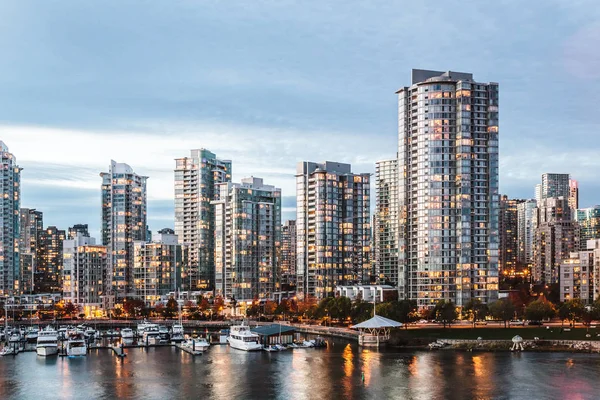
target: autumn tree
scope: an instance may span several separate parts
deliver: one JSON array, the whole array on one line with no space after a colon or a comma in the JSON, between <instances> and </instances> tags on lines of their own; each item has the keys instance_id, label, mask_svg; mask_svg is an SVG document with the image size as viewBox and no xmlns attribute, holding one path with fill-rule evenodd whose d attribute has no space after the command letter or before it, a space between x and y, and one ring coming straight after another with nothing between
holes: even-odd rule
<instances>
[{"instance_id":1,"label":"autumn tree","mask_svg":"<svg viewBox=\"0 0 600 400\"><path fill-rule=\"evenodd\" d=\"M515 311L515 306L510 298L504 298L493 302L489 305L489 309L490 313L494 319L499 320L504 322L504 326L507 327L507 323L513 318Z\"/></svg>"}]
</instances>

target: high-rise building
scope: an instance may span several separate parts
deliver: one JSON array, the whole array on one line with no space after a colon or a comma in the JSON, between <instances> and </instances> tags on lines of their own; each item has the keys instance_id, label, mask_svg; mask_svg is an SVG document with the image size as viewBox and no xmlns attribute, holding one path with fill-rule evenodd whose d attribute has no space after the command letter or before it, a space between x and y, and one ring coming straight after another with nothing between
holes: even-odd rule
<instances>
[{"instance_id":1,"label":"high-rise building","mask_svg":"<svg viewBox=\"0 0 600 400\"><path fill-rule=\"evenodd\" d=\"M296 220L289 220L284 222L281 233L281 250L279 274L279 279L282 290L289 290L290 287L296 287L296 264L297 260L296 253L296 245L297 241L296 224Z\"/></svg>"},{"instance_id":2,"label":"high-rise building","mask_svg":"<svg viewBox=\"0 0 600 400\"><path fill-rule=\"evenodd\" d=\"M68 228L68 240L72 240L76 239L78 235L80 235L86 237L90 237L88 226L88 224L76 224L73 226Z\"/></svg>"},{"instance_id":3,"label":"high-rise building","mask_svg":"<svg viewBox=\"0 0 600 400\"><path fill-rule=\"evenodd\" d=\"M219 199L212 202L215 215L215 264L216 268L215 281L215 294L242 301L251 301L255 299L270 299L276 289L276 283L279 251L281 243L281 189L265 184L261 178L250 177L242 179L241 183L223 183L219 185L220 192Z\"/></svg>"},{"instance_id":4,"label":"high-rise building","mask_svg":"<svg viewBox=\"0 0 600 400\"><path fill-rule=\"evenodd\" d=\"M542 176L542 180L540 192L540 200L548 198L554 198L563 197L568 200L570 193L570 174L552 173L544 173Z\"/></svg>"},{"instance_id":5,"label":"high-rise building","mask_svg":"<svg viewBox=\"0 0 600 400\"><path fill-rule=\"evenodd\" d=\"M404 277L399 279L403 284L400 288L401 297L417 300L418 307L433 307L439 299L448 299L461 307L471 299L479 299L486 304L498 298L498 209L499 205L498 182L498 126L499 99L498 84L475 82L471 73L413 70L411 86L398 89L399 107L399 214L401 230L399 240L399 268Z\"/></svg>"},{"instance_id":6,"label":"high-rise building","mask_svg":"<svg viewBox=\"0 0 600 400\"><path fill-rule=\"evenodd\" d=\"M54 226L50 226L45 229L38 232L36 266L34 276L34 291L37 293L56 293L61 292L62 288L63 250L63 242L66 238L65 231L61 230Z\"/></svg>"},{"instance_id":7,"label":"high-rise building","mask_svg":"<svg viewBox=\"0 0 600 400\"><path fill-rule=\"evenodd\" d=\"M0 159L1 163L0 176L0 187L2 191L2 195L0 198L0 230L0 296L7 295L17 294L21 291L20 282L20 261L19 254L20 224L19 209L20 211L20 168L16 163L16 159L4 142L0 141Z\"/></svg>"},{"instance_id":8,"label":"high-rise building","mask_svg":"<svg viewBox=\"0 0 600 400\"><path fill-rule=\"evenodd\" d=\"M537 200L531 199L518 204L517 206L518 218L518 262L524 265L531 266L533 258L533 246L535 231L534 217L537 205Z\"/></svg>"},{"instance_id":9,"label":"high-rise building","mask_svg":"<svg viewBox=\"0 0 600 400\"><path fill-rule=\"evenodd\" d=\"M296 178L297 202L297 289L300 296L313 296L321 298L334 296L336 286L342 286L369 283L372 275L370 260L370 177L368 173L352 173L350 164L327 161L323 163L301 162L297 164Z\"/></svg>"},{"instance_id":10,"label":"high-rise building","mask_svg":"<svg viewBox=\"0 0 600 400\"><path fill-rule=\"evenodd\" d=\"M399 192L398 183L398 160L396 159L377 161L376 166L375 184L376 190L376 202L373 228L374 238L375 269L380 281L385 284L391 284L395 286L404 286L403 276L399 271L399 252L398 241L400 232L399 219L399 209L398 196Z\"/></svg>"},{"instance_id":11,"label":"high-rise building","mask_svg":"<svg viewBox=\"0 0 600 400\"><path fill-rule=\"evenodd\" d=\"M107 288L106 292L120 299L134 294L133 275L133 242L147 240L147 202L146 187L147 177L135 174L132 168L127 164L111 161L109 172L99 174L102 178L102 244L108 247L109 259L109 266L106 280Z\"/></svg>"},{"instance_id":12,"label":"high-rise building","mask_svg":"<svg viewBox=\"0 0 600 400\"><path fill-rule=\"evenodd\" d=\"M588 242L588 240L595 239L600 239L600 205L595 206L583 209L578 209L576 212L576 221L578 222L580 231L580 244L581 250L586 250Z\"/></svg>"},{"instance_id":13,"label":"high-rise building","mask_svg":"<svg viewBox=\"0 0 600 400\"><path fill-rule=\"evenodd\" d=\"M562 260L568 258L571 252L579 251L579 228L577 222L572 219L571 210L568 203L568 197L559 197L557 198L544 198L538 203L534 220L535 230L532 275L534 282L549 284L560 283L559 270Z\"/></svg>"},{"instance_id":14,"label":"high-rise building","mask_svg":"<svg viewBox=\"0 0 600 400\"><path fill-rule=\"evenodd\" d=\"M43 230L43 213L34 209L20 208L20 237L19 244L20 262L21 292L24 294L32 294L34 291L34 278L35 274L38 245L38 236Z\"/></svg>"},{"instance_id":15,"label":"high-rise building","mask_svg":"<svg viewBox=\"0 0 600 400\"><path fill-rule=\"evenodd\" d=\"M499 270L501 274L504 271L515 271L517 267L519 247L518 228L518 205L526 201L518 199L510 199L505 195L500 198L499 225L500 236L499 263Z\"/></svg>"},{"instance_id":16,"label":"high-rise building","mask_svg":"<svg viewBox=\"0 0 600 400\"><path fill-rule=\"evenodd\" d=\"M73 239L63 241L62 293L65 301L69 301L80 308L87 317L101 317L104 313L104 299L108 269L108 261L107 246L96 245L96 239L78 233Z\"/></svg>"},{"instance_id":17,"label":"high-rise building","mask_svg":"<svg viewBox=\"0 0 600 400\"><path fill-rule=\"evenodd\" d=\"M569 181L569 206L574 213L574 216L576 211L579 207L579 196L578 181L571 179Z\"/></svg>"},{"instance_id":18,"label":"high-rise building","mask_svg":"<svg viewBox=\"0 0 600 400\"><path fill-rule=\"evenodd\" d=\"M570 253L569 257L562 260L560 266L560 301L563 302L574 299L580 299L585 305L590 305L598 298L600 291L600 239L592 239L587 241L584 250Z\"/></svg>"},{"instance_id":19,"label":"high-rise building","mask_svg":"<svg viewBox=\"0 0 600 400\"><path fill-rule=\"evenodd\" d=\"M138 241L134 242L134 286L137 297L141 299L149 306L153 306L164 295L178 290L181 284L181 269L184 262L187 261L183 246L179 244L178 239L173 230L169 229L163 229L152 236L152 241L148 242Z\"/></svg>"},{"instance_id":20,"label":"high-rise building","mask_svg":"<svg viewBox=\"0 0 600 400\"><path fill-rule=\"evenodd\" d=\"M188 290L214 290L215 268L214 256L215 252L214 236L215 226L215 217L211 201L220 199L218 185L225 182L231 182L232 170L232 161L218 159L215 154L205 149L191 150L191 157L176 159L175 178L175 232L179 239L179 243L186 246L189 250L189 266L183 270L183 289Z\"/></svg>"}]
</instances>

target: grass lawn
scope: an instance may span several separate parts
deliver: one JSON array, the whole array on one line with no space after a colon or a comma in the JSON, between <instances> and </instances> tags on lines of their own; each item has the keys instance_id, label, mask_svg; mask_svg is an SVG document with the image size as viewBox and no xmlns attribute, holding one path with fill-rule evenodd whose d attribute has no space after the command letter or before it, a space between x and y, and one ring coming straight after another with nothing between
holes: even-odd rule
<instances>
[{"instance_id":1,"label":"grass lawn","mask_svg":"<svg viewBox=\"0 0 600 400\"><path fill-rule=\"evenodd\" d=\"M504 327L479 327L477 328L436 328L400 330L396 333L398 338L415 339L476 339L480 337L485 340L511 340L515 335L519 335L525 339L533 339L537 337L541 340L600 340L600 338L596 335L600 333L600 328L590 328L589 331L592 337L588 338L584 337L588 331L584 328L572 328L570 332L561 331L561 327L550 327L550 329L543 327L528 328L518 327L502 328Z\"/></svg>"}]
</instances>

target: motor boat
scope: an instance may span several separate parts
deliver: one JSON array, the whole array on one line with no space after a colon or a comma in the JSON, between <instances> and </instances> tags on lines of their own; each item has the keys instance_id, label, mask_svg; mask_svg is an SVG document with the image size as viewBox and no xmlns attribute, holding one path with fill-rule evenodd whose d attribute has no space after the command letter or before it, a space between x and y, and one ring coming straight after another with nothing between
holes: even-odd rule
<instances>
[{"instance_id":1,"label":"motor boat","mask_svg":"<svg viewBox=\"0 0 600 400\"><path fill-rule=\"evenodd\" d=\"M95 330L91 327L87 327L84 332L84 334L85 338L89 340L94 339L97 334L96 330Z\"/></svg>"},{"instance_id":2,"label":"motor boat","mask_svg":"<svg viewBox=\"0 0 600 400\"><path fill-rule=\"evenodd\" d=\"M134 331L130 328L123 328L120 333L122 339L133 339L134 337Z\"/></svg>"},{"instance_id":3,"label":"motor boat","mask_svg":"<svg viewBox=\"0 0 600 400\"><path fill-rule=\"evenodd\" d=\"M184 329L182 324L174 324L172 327L170 338L171 342L179 343L184 341Z\"/></svg>"},{"instance_id":4,"label":"motor boat","mask_svg":"<svg viewBox=\"0 0 600 400\"><path fill-rule=\"evenodd\" d=\"M115 337L119 337L120 335L120 334L117 330L111 329L102 334L103 337L111 338Z\"/></svg>"},{"instance_id":5,"label":"motor boat","mask_svg":"<svg viewBox=\"0 0 600 400\"><path fill-rule=\"evenodd\" d=\"M37 342L36 351L39 356L50 356L58 354L58 332L49 326L43 330L39 332Z\"/></svg>"},{"instance_id":6,"label":"motor boat","mask_svg":"<svg viewBox=\"0 0 600 400\"><path fill-rule=\"evenodd\" d=\"M67 343L66 350L68 357L78 357L87 355L87 346L84 334L79 333L74 335L69 336Z\"/></svg>"},{"instance_id":7,"label":"motor boat","mask_svg":"<svg viewBox=\"0 0 600 400\"><path fill-rule=\"evenodd\" d=\"M151 323L145 319L137 326L137 333L139 337L143 337L142 336L146 329L153 327L157 327L157 325L152 323Z\"/></svg>"},{"instance_id":8,"label":"motor boat","mask_svg":"<svg viewBox=\"0 0 600 400\"><path fill-rule=\"evenodd\" d=\"M183 342L182 346L198 351L205 351L209 349L210 348L210 344L206 339L202 338L198 339L189 339Z\"/></svg>"},{"instance_id":9,"label":"motor boat","mask_svg":"<svg viewBox=\"0 0 600 400\"><path fill-rule=\"evenodd\" d=\"M247 351L253 351L262 350L263 347L260 343L260 338L258 334L251 332L250 328L242 322L242 325L235 325L231 327L230 333L227 339L230 346L235 349Z\"/></svg>"},{"instance_id":10,"label":"motor boat","mask_svg":"<svg viewBox=\"0 0 600 400\"><path fill-rule=\"evenodd\" d=\"M26 341L32 343L37 341L38 335L38 330L32 327L30 327L26 332L25 337Z\"/></svg>"},{"instance_id":11,"label":"motor boat","mask_svg":"<svg viewBox=\"0 0 600 400\"><path fill-rule=\"evenodd\" d=\"M157 328L159 328L159 332L160 340L166 342L168 341L170 336L168 327L163 325L161 325Z\"/></svg>"},{"instance_id":12,"label":"motor boat","mask_svg":"<svg viewBox=\"0 0 600 400\"><path fill-rule=\"evenodd\" d=\"M278 352L279 350L276 346L272 345L271 345L267 347L264 347L263 349L264 351L271 352Z\"/></svg>"},{"instance_id":13,"label":"motor boat","mask_svg":"<svg viewBox=\"0 0 600 400\"><path fill-rule=\"evenodd\" d=\"M19 331L17 330L15 331L14 331L9 335L8 342L11 343L18 343L22 341L22 337Z\"/></svg>"},{"instance_id":14,"label":"motor boat","mask_svg":"<svg viewBox=\"0 0 600 400\"><path fill-rule=\"evenodd\" d=\"M0 356L7 356L16 354L16 352L14 348L7 346L0 350Z\"/></svg>"},{"instance_id":15,"label":"motor boat","mask_svg":"<svg viewBox=\"0 0 600 400\"><path fill-rule=\"evenodd\" d=\"M143 333L142 338L143 343L148 345L152 345L159 344L161 339L160 338L160 333L159 329L157 325L153 324L153 326L146 327Z\"/></svg>"}]
</instances>

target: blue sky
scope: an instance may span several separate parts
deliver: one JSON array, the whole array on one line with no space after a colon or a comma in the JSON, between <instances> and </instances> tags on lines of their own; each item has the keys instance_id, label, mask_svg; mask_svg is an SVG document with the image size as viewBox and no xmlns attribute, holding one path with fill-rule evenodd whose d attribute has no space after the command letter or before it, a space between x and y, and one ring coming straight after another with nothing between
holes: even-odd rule
<instances>
[{"instance_id":1,"label":"blue sky","mask_svg":"<svg viewBox=\"0 0 600 400\"><path fill-rule=\"evenodd\" d=\"M173 158L189 155L189 149L203 147L233 161L234 180L254 174L283 189L285 217L293 216L295 163L302 160L350 162L356 172L374 171L374 161L395 156L397 141L397 108L395 90L410 83L410 68L474 72L476 80L500 82L500 191L514 197L531 197L542 172L568 172L580 181L581 207L600 203L597 111L600 98L600 8L594 0L468 1L328 1L316 2L276 1L157 1L3 0L0 5L0 140L5 141L23 168L22 205L45 211L45 223L65 227L77 223L88 223L96 233L100 224L100 171L106 170L111 159L128 163L139 173L149 176L149 222L152 230L173 225Z\"/></svg>"}]
</instances>

